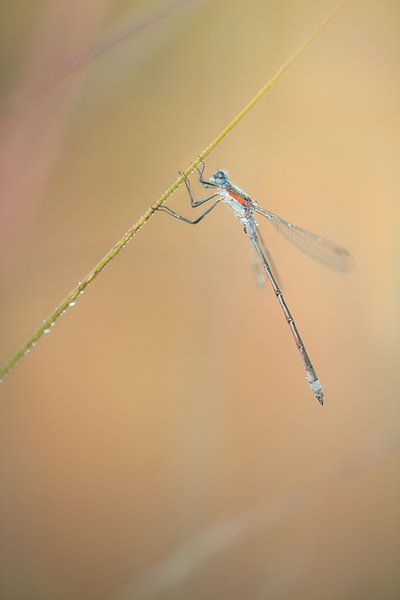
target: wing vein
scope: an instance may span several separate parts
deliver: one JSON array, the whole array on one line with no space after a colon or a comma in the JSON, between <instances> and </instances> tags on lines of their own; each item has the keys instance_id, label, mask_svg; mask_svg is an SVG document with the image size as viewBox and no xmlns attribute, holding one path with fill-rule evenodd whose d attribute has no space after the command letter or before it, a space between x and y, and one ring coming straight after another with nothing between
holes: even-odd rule
<instances>
[{"instance_id":1,"label":"wing vein","mask_svg":"<svg viewBox=\"0 0 400 600\"><path fill-rule=\"evenodd\" d=\"M330 241L302 228L290 223L257 205L252 205L255 212L267 218L282 235L304 253L326 267L342 272L348 271L350 267L350 255L347 250L336 245Z\"/></svg>"}]
</instances>

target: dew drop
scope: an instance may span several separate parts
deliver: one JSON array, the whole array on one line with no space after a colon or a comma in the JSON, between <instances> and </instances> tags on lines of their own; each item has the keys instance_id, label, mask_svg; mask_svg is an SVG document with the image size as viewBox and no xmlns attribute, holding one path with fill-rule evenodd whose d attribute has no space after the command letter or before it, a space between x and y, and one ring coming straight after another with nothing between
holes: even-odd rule
<instances>
[{"instance_id":1,"label":"dew drop","mask_svg":"<svg viewBox=\"0 0 400 600\"><path fill-rule=\"evenodd\" d=\"M76 300L75 298L74 300L70 301L68 306L71 307L75 306L77 301Z\"/></svg>"},{"instance_id":2,"label":"dew drop","mask_svg":"<svg viewBox=\"0 0 400 600\"><path fill-rule=\"evenodd\" d=\"M51 329L51 326L46 327L43 331L45 335L46 334L50 333Z\"/></svg>"}]
</instances>

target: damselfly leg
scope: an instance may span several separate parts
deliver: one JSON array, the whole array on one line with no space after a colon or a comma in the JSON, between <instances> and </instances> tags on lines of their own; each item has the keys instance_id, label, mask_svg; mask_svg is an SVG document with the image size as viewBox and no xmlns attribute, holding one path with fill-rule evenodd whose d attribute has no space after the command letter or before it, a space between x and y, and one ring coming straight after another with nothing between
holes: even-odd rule
<instances>
[{"instance_id":1,"label":"damselfly leg","mask_svg":"<svg viewBox=\"0 0 400 600\"><path fill-rule=\"evenodd\" d=\"M196 199L193 195L189 179L181 172L179 172L184 178L184 180L190 200L192 208L195 208L207 202L218 195L217 191L204 197L200 199ZM201 181L200 178L199 181Z\"/></svg>"},{"instance_id":2,"label":"damselfly leg","mask_svg":"<svg viewBox=\"0 0 400 600\"><path fill-rule=\"evenodd\" d=\"M174 211L168 207L164 206L159 207L158 210L165 212L171 216L185 223L195 225L202 221L215 207L219 204L220 200L218 200L210 206L206 211L193 220L191 220L184 216Z\"/></svg>"},{"instance_id":3,"label":"damselfly leg","mask_svg":"<svg viewBox=\"0 0 400 600\"><path fill-rule=\"evenodd\" d=\"M185 223L194 225L199 223L205 217L220 203L220 198L215 202L203 213L193 220L189 219L166 206L163 205L157 209L162 211ZM214 192L200 199L196 199L193 195L189 179L184 174L179 172L184 178L185 183L190 200L192 208L196 208L216 197L220 195L219 192ZM209 183L201 179L204 171L204 162L202 162L203 168L198 170L199 174L199 181L205 185ZM210 182L210 187L216 188L217 186Z\"/></svg>"},{"instance_id":4,"label":"damselfly leg","mask_svg":"<svg viewBox=\"0 0 400 600\"><path fill-rule=\"evenodd\" d=\"M199 175L199 181L203 186L208 187L218 187L216 183L206 180L203 178L205 167L205 163L202 159L201 162L201 167L198 166L196 169Z\"/></svg>"}]
</instances>

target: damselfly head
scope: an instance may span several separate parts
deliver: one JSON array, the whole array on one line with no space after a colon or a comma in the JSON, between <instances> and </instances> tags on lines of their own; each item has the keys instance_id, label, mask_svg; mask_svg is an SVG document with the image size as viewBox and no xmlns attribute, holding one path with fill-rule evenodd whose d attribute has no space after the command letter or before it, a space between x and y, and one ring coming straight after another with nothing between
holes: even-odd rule
<instances>
[{"instance_id":1,"label":"damselfly head","mask_svg":"<svg viewBox=\"0 0 400 600\"><path fill-rule=\"evenodd\" d=\"M224 170L219 170L213 174L211 178L211 182L216 184L217 186L221 187L225 187L229 184L228 172Z\"/></svg>"}]
</instances>

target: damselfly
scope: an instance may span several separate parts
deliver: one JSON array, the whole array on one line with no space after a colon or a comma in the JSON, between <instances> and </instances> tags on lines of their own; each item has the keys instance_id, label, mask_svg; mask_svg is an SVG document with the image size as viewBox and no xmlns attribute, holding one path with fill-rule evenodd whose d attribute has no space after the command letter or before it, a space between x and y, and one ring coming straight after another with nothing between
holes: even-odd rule
<instances>
[{"instance_id":1,"label":"damselfly","mask_svg":"<svg viewBox=\"0 0 400 600\"><path fill-rule=\"evenodd\" d=\"M264 216L274 225L277 230L302 251L325 266L343 272L349 269L350 255L346 250L337 246L331 242L284 220L263 208L245 192L229 180L227 171L219 170L213 174L209 181L203 178L205 166L203 162L201 168L198 168L199 180L204 187L213 189L212 193L201 199L194 198L189 181L185 176L185 181L192 207L196 208L214 198L218 198L209 208L195 219L191 220L177 213L168 207L162 205L159 209L182 221L193 225L198 223L212 211L221 201L229 206L240 220L249 239L254 248L263 268L279 302L292 333L306 370L306 376L312 391L319 402L323 404L324 392L305 347L295 322L282 293L269 252L260 233L255 214Z\"/></svg>"}]
</instances>

